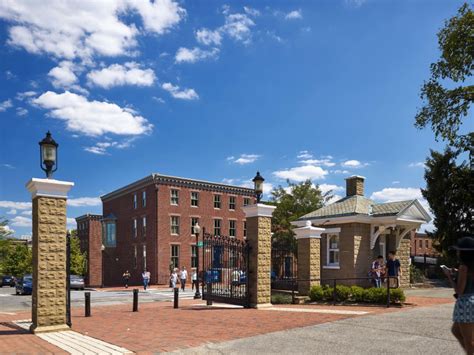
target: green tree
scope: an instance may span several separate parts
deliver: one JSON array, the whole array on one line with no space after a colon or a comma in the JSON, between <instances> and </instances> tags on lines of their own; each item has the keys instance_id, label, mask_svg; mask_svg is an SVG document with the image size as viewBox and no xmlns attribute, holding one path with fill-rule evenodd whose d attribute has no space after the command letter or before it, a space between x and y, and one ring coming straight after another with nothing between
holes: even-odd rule
<instances>
[{"instance_id":1,"label":"green tree","mask_svg":"<svg viewBox=\"0 0 474 355\"><path fill-rule=\"evenodd\" d=\"M0 217L0 274L4 274L5 273L3 269L3 261L11 248L11 244L7 237L9 237L13 234L12 232L8 227L8 225L9 221L3 217Z\"/></svg>"},{"instance_id":2,"label":"green tree","mask_svg":"<svg viewBox=\"0 0 474 355\"><path fill-rule=\"evenodd\" d=\"M273 234L272 241L273 245L284 248L296 249L296 241L295 241L292 222L304 215L322 207L330 196L331 192L323 194L318 186L314 186L310 180L295 184L287 181L288 187L286 188L279 186L273 189L271 193L272 194L269 203L276 206L272 219L272 230Z\"/></svg>"},{"instance_id":3,"label":"green tree","mask_svg":"<svg viewBox=\"0 0 474 355\"><path fill-rule=\"evenodd\" d=\"M431 234L436 242L437 249L445 255L449 247L456 243L457 239L468 234L474 234L474 189L472 185L474 177L473 172L469 167L467 163L463 162L459 165L456 163L459 153L447 148L443 154L435 151L431 151L431 155L426 162L425 179L427 184L426 189L422 189L422 194L427 200L434 215L434 225L437 229Z\"/></svg>"},{"instance_id":4,"label":"green tree","mask_svg":"<svg viewBox=\"0 0 474 355\"><path fill-rule=\"evenodd\" d=\"M4 273L9 275L20 276L27 274L32 273L32 250L25 244L15 244L17 245L12 245L2 262L2 268Z\"/></svg>"},{"instance_id":5,"label":"green tree","mask_svg":"<svg viewBox=\"0 0 474 355\"><path fill-rule=\"evenodd\" d=\"M0 217L0 240L4 240L11 236L13 234L11 230L8 227L8 225L9 221L3 217Z\"/></svg>"},{"instance_id":6,"label":"green tree","mask_svg":"<svg viewBox=\"0 0 474 355\"><path fill-rule=\"evenodd\" d=\"M70 266L71 274L84 276L86 274L87 252L81 252L80 244L80 240L77 236L77 230L72 230L71 232L70 245L71 253Z\"/></svg>"},{"instance_id":7,"label":"green tree","mask_svg":"<svg viewBox=\"0 0 474 355\"><path fill-rule=\"evenodd\" d=\"M438 41L441 54L440 59L436 62L431 64L431 77L422 87L420 96L424 101L424 105L417 113L415 126L420 129L430 125L437 139L440 137L452 146L465 151L474 148L474 135L472 131L462 135L459 131L463 119L468 116L469 109L474 100L474 86L470 80L473 74L474 66L474 12L469 4L465 3L459 10L457 15L446 21L444 27L438 32Z\"/></svg>"}]
</instances>

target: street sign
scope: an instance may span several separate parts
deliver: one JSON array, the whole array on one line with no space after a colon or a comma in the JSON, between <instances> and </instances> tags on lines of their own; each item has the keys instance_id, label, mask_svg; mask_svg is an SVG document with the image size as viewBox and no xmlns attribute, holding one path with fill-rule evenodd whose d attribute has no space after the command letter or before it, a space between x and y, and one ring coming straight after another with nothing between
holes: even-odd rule
<instances>
[{"instance_id":1,"label":"street sign","mask_svg":"<svg viewBox=\"0 0 474 355\"><path fill-rule=\"evenodd\" d=\"M203 241L198 241L197 246L198 247L203 247Z\"/></svg>"}]
</instances>

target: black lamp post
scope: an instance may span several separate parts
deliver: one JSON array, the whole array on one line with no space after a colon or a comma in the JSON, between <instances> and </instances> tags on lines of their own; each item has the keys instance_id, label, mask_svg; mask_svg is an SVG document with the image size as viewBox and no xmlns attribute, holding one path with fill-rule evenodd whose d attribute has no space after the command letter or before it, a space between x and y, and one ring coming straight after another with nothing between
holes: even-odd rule
<instances>
[{"instance_id":1,"label":"black lamp post","mask_svg":"<svg viewBox=\"0 0 474 355\"><path fill-rule=\"evenodd\" d=\"M104 244L102 244L101 247L101 266L102 264L101 271L102 276L101 279L101 288L105 287L104 286L104 257L105 249L106 249Z\"/></svg>"},{"instance_id":2,"label":"black lamp post","mask_svg":"<svg viewBox=\"0 0 474 355\"><path fill-rule=\"evenodd\" d=\"M56 171L58 166L58 158L57 153L58 145L52 137L50 132L48 131L45 138L39 142L40 148L40 166L42 170L46 172L47 178L52 178L52 173Z\"/></svg>"},{"instance_id":3,"label":"black lamp post","mask_svg":"<svg viewBox=\"0 0 474 355\"><path fill-rule=\"evenodd\" d=\"M194 299L200 299L201 295L199 290L200 286L199 279L199 252L198 250L199 236L201 229L197 221L196 223L193 227L193 231L196 237L196 262L197 260L196 272L197 278L195 296L194 294Z\"/></svg>"},{"instance_id":4,"label":"black lamp post","mask_svg":"<svg viewBox=\"0 0 474 355\"><path fill-rule=\"evenodd\" d=\"M257 203L258 203L262 200L261 199L263 192L263 183L265 179L261 176L259 172L257 170L257 173L253 180L254 184L255 195L257 199Z\"/></svg>"}]
</instances>

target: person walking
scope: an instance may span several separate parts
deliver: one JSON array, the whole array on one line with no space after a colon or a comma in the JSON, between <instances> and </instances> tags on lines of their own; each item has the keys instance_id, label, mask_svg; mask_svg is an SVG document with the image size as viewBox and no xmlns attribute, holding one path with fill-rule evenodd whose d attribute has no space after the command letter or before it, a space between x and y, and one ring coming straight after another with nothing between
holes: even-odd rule
<instances>
[{"instance_id":1,"label":"person walking","mask_svg":"<svg viewBox=\"0 0 474 355\"><path fill-rule=\"evenodd\" d=\"M149 284L151 274L150 273L146 268L142 274L142 275L144 290L147 290L147 288Z\"/></svg>"},{"instance_id":2,"label":"person walking","mask_svg":"<svg viewBox=\"0 0 474 355\"><path fill-rule=\"evenodd\" d=\"M400 278L402 275L400 264L399 260L395 258L396 254L395 251L390 251L388 255L388 259L386 265L387 274L388 278L387 282L389 282L390 287L393 288L399 287L400 282Z\"/></svg>"},{"instance_id":3,"label":"person walking","mask_svg":"<svg viewBox=\"0 0 474 355\"><path fill-rule=\"evenodd\" d=\"M443 270L455 291L456 302L454 307L452 333L456 337L466 353L470 355L474 354L474 237L462 237L452 249L456 250L460 264L458 269L443 267Z\"/></svg>"},{"instance_id":4,"label":"person walking","mask_svg":"<svg viewBox=\"0 0 474 355\"><path fill-rule=\"evenodd\" d=\"M187 281L188 274L186 268L183 266L182 268L179 277L180 275L181 288L183 292L185 291L186 279Z\"/></svg>"},{"instance_id":5,"label":"person walking","mask_svg":"<svg viewBox=\"0 0 474 355\"><path fill-rule=\"evenodd\" d=\"M376 260L373 261L371 267L371 275L373 283L376 288L380 288L381 287L383 264L383 256L379 255Z\"/></svg>"},{"instance_id":6,"label":"person walking","mask_svg":"<svg viewBox=\"0 0 474 355\"><path fill-rule=\"evenodd\" d=\"M199 287L197 281L197 273L196 268L193 268L192 271L191 279L192 283L192 290L194 290L195 286L197 290Z\"/></svg>"},{"instance_id":7,"label":"person walking","mask_svg":"<svg viewBox=\"0 0 474 355\"><path fill-rule=\"evenodd\" d=\"M130 280L131 275L129 271L130 270L126 270L123 274L122 276L125 288L128 288L129 278Z\"/></svg>"},{"instance_id":8,"label":"person walking","mask_svg":"<svg viewBox=\"0 0 474 355\"><path fill-rule=\"evenodd\" d=\"M170 276L170 287L171 285L172 289L176 289L177 288L178 278L178 269L176 268L174 268Z\"/></svg>"}]
</instances>

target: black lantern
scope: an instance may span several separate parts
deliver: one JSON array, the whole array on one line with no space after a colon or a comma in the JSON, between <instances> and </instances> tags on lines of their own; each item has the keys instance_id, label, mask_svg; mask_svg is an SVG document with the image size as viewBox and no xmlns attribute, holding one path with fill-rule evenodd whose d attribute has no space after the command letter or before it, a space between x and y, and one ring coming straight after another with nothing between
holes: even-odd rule
<instances>
[{"instance_id":1,"label":"black lantern","mask_svg":"<svg viewBox=\"0 0 474 355\"><path fill-rule=\"evenodd\" d=\"M46 172L47 179L52 177L52 173L56 171L58 166L57 151L58 145L51 136L51 133L48 131L45 138L39 142L40 148L40 166L42 170Z\"/></svg>"},{"instance_id":2,"label":"black lantern","mask_svg":"<svg viewBox=\"0 0 474 355\"><path fill-rule=\"evenodd\" d=\"M263 183L265 179L261 176L259 172L257 170L257 173L253 180L254 184L255 195L257 199L257 203L259 203L261 199L263 192Z\"/></svg>"}]
</instances>

